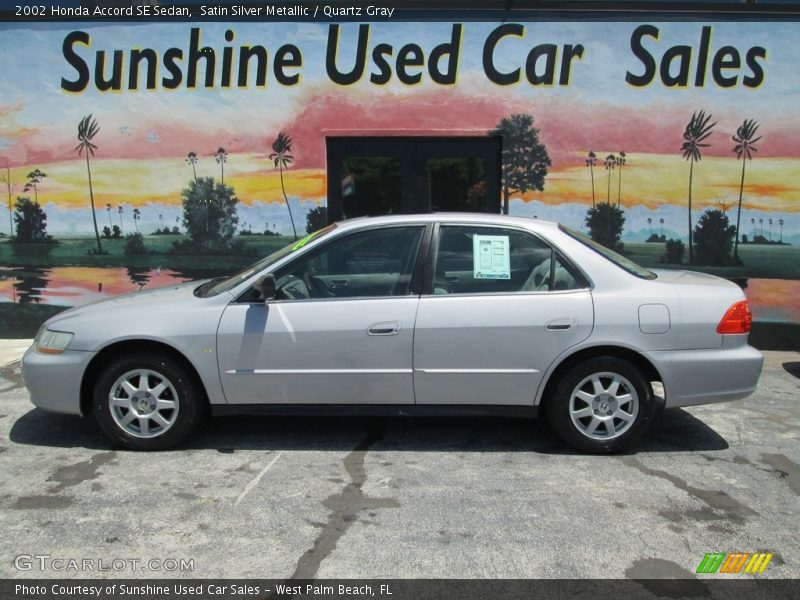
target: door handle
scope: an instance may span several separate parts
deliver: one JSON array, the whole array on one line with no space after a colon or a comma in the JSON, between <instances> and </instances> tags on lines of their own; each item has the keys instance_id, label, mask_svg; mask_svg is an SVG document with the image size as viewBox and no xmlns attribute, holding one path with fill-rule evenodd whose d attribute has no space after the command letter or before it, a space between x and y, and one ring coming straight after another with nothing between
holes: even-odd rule
<instances>
[{"instance_id":1,"label":"door handle","mask_svg":"<svg viewBox=\"0 0 800 600\"><path fill-rule=\"evenodd\" d=\"M367 334L373 336L385 336L398 334L401 329L401 324L395 320L390 322L381 322L371 325L367 330Z\"/></svg>"},{"instance_id":2,"label":"door handle","mask_svg":"<svg viewBox=\"0 0 800 600\"><path fill-rule=\"evenodd\" d=\"M565 331L571 329L577 325L577 319L571 318L558 318L550 321L546 324L545 328L549 331Z\"/></svg>"}]
</instances>

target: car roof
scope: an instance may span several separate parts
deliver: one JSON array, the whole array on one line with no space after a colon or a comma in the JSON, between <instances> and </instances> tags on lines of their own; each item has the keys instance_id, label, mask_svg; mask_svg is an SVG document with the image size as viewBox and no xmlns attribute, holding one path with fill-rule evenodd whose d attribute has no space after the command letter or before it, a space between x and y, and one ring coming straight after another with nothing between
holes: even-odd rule
<instances>
[{"instance_id":1,"label":"car roof","mask_svg":"<svg viewBox=\"0 0 800 600\"><path fill-rule=\"evenodd\" d=\"M337 227L358 228L365 226L428 222L474 223L492 225L514 225L541 230L558 228L558 223L529 217L519 217L484 213L454 212L442 212L440 213L411 214L365 217L360 217L337 222Z\"/></svg>"}]
</instances>

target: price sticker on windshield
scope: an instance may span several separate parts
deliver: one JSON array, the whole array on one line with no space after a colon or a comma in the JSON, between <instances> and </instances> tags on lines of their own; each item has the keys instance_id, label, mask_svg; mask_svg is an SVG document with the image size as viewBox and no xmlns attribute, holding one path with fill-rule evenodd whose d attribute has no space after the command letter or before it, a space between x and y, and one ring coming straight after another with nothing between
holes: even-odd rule
<instances>
[{"instance_id":1,"label":"price sticker on windshield","mask_svg":"<svg viewBox=\"0 0 800 600\"><path fill-rule=\"evenodd\" d=\"M473 238L473 274L475 279L490 279L495 280L510 279L510 242L508 236L483 235L475 234Z\"/></svg>"}]
</instances>

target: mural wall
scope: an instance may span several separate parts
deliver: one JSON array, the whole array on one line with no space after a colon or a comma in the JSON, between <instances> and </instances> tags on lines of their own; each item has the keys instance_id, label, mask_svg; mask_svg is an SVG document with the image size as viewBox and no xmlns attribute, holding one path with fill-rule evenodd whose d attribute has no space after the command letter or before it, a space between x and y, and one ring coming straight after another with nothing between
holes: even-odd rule
<instances>
[{"instance_id":1,"label":"mural wall","mask_svg":"<svg viewBox=\"0 0 800 600\"><path fill-rule=\"evenodd\" d=\"M793 53L800 23L717 22L357 23L337 25L306 23L86 23L2 24L0 48L6 59L0 78L0 190L8 203L0 224L0 327L9 335L27 335L48 315L63 307L145 287L228 272L290 241L314 225L327 198L325 136L366 135L487 135L512 115L527 115L550 163L540 183L510 189L510 214L555 220L588 232L587 210L612 210L625 218L617 244L632 258L650 267L695 268L739 279L753 301L758 321L800 323L800 116L800 78ZM689 257L689 234L697 235Z\"/></svg>"}]
</instances>

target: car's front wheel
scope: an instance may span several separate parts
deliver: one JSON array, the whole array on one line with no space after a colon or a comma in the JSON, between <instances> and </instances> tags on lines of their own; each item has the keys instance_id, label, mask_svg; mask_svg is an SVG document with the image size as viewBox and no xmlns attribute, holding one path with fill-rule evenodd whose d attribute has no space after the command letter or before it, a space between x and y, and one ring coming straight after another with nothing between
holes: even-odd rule
<instances>
[{"instance_id":1,"label":"car's front wheel","mask_svg":"<svg viewBox=\"0 0 800 600\"><path fill-rule=\"evenodd\" d=\"M173 447L185 439L198 425L203 415L204 405L200 389L185 367L170 357L150 354L135 354L112 362L103 371L97 381L94 392L94 414L102 430L113 440L130 448L144 450L155 450Z\"/></svg>"},{"instance_id":2,"label":"car's front wheel","mask_svg":"<svg viewBox=\"0 0 800 600\"><path fill-rule=\"evenodd\" d=\"M573 366L564 373L549 400L548 414L551 425L564 440L575 448L592 453L612 453L629 449L637 443L649 426L655 412L655 404L650 385L640 369L629 362L619 358L601 356L586 360Z\"/></svg>"}]
</instances>

